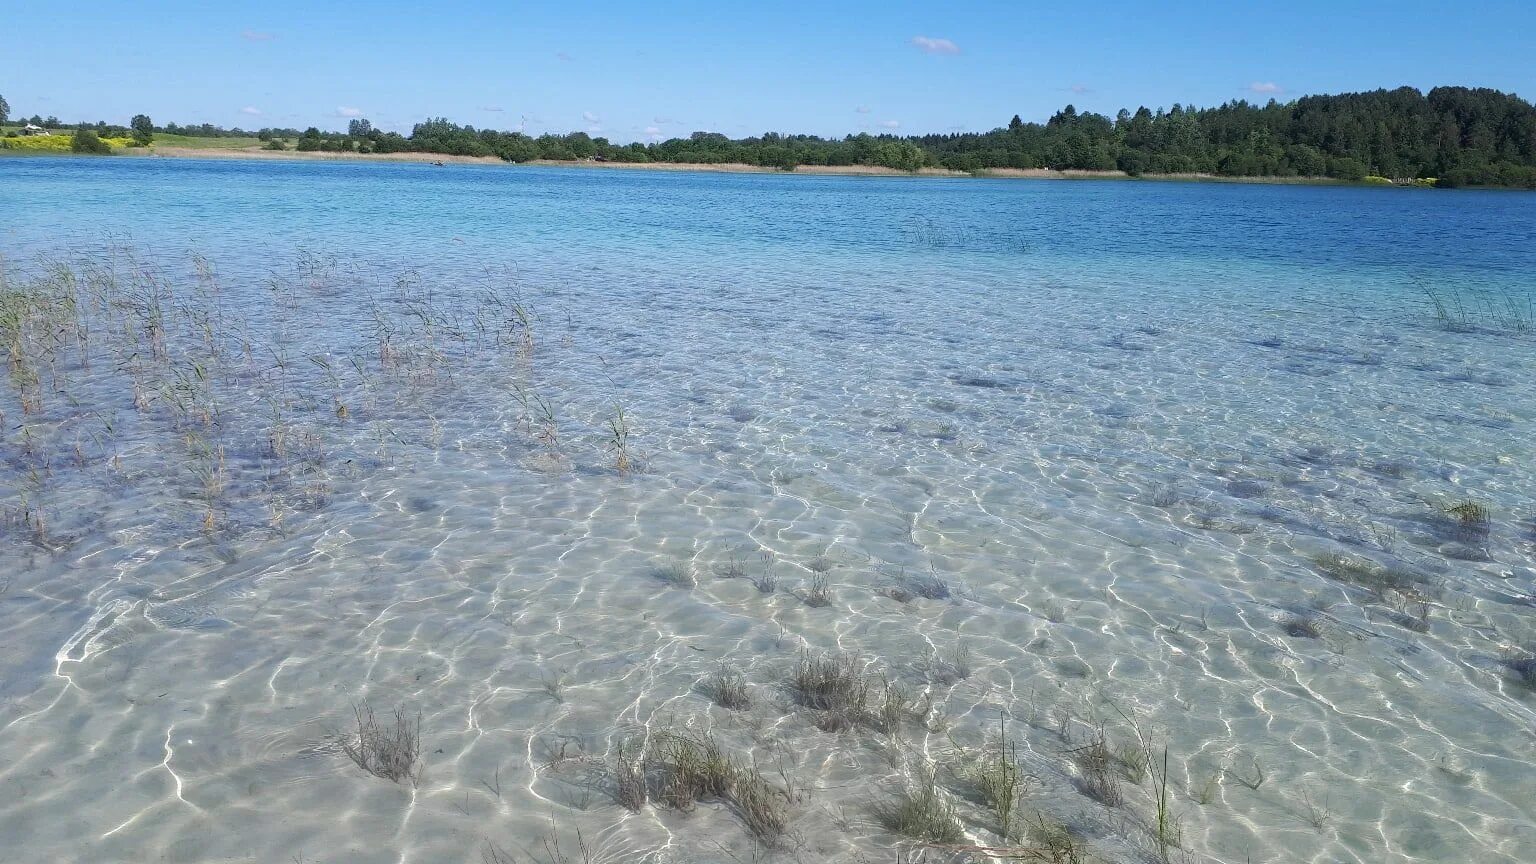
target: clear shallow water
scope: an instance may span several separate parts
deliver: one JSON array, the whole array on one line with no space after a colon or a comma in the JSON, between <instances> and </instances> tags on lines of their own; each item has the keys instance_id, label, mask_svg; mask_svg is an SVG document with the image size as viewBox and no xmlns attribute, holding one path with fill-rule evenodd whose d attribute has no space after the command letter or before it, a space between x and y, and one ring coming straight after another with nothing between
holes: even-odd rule
<instances>
[{"instance_id":1,"label":"clear shallow water","mask_svg":"<svg viewBox=\"0 0 1536 864\"><path fill-rule=\"evenodd\" d=\"M533 848L553 817L569 849L578 828L605 860L750 861L750 836L727 807L621 809L603 779L616 743L666 726L711 729L736 752L788 770L797 783L783 860L890 860L892 838L868 813L928 760L951 766L1005 714L1034 780L1025 805L1074 826L1106 860L1147 860L1152 781L1124 779L1126 805L1108 809L1083 794L1070 751L1101 721L1112 741L1166 744L1185 858L1226 861L1526 861L1536 859L1535 699L1502 661L1533 640L1533 341L1528 334L1438 328L1420 286L1471 298L1532 290L1536 198L1519 194L1221 185L820 178L427 166L42 159L0 161L0 248L20 285L60 258L111 272L123 303L94 317L88 369L73 349L45 368L39 411L6 389L0 686L0 836L20 859L478 861L484 843ZM937 706L896 745L875 732L822 733L782 684L802 649L857 651ZM422 712L423 772L414 788L365 775L342 756L333 734L359 699ZM1329 553L1415 573L1415 588L1377 596L1316 566ZM722 660L744 671L756 698L744 713L714 707L696 687ZM125 307L160 296L168 325L161 357ZM615 404L624 406L637 471L621 475L607 441ZM948 599L892 599L904 577L933 572L953 589ZM1488 530L1460 530L1444 509L1469 497L1492 508ZM951 777L970 841L1002 842ZM973 674L952 683L929 660L965 644ZM734 559L756 574L773 552L774 594L729 576ZM823 609L802 602L813 572L825 569L835 600ZM203 483L211 448L224 452L220 494ZM530 352L508 304L517 299L534 315ZM675 566L698 575L691 590L655 578ZM536 400L556 414L552 447ZM43 513L42 536L17 513ZM215 406L207 420L174 405Z\"/></svg>"}]
</instances>

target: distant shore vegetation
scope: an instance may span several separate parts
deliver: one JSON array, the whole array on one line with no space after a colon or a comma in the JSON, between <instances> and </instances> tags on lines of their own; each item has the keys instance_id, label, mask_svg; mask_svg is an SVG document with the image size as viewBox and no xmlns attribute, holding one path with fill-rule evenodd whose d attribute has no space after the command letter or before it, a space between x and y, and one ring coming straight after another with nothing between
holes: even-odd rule
<instances>
[{"instance_id":1,"label":"distant shore vegetation","mask_svg":"<svg viewBox=\"0 0 1536 864\"><path fill-rule=\"evenodd\" d=\"M133 146L133 139L124 136L104 137L92 129L54 134L0 138L0 149L29 153L83 153L106 154L115 149Z\"/></svg>"},{"instance_id":2,"label":"distant shore vegetation","mask_svg":"<svg viewBox=\"0 0 1536 864\"><path fill-rule=\"evenodd\" d=\"M1119 171L1129 175L1212 175L1224 177L1324 177L1347 181L1442 186L1497 186L1536 189L1536 106L1518 96L1489 89L1438 87L1426 93L1407 88L1311 97L1259 105L1241 99L1218 107L1120 110L1115 118L1066 106L1044 123L1025 122L1019 117L992 131L905 136L861 133L838 138L776 133L736 139L712 131L667 140L621 144L583 132L537 135L477 128L436 117L415 125L409 135L380 130L365 119L353 119L345 132L270 128L253 132L207 125L153 127L142 114L131 127L87 126L101 138L147 145L157 133L166 147L196 139L202 147L238 140L241 147L308 152L419 153L498 158L516 163L540 160L633 163L738 164L789 171L801 166L873 166L907 172L930 168L977 173L993 169L1049 169L1061 171ZM6 137L0 145L25 150L18 137Z\"/></svg>"},{"instance_id":3,"label":"distant shore vegetation","mask_svg":"<svg viewBox=\"0 0 1536 864\"><path fill-rule=\"evenodd\" d=\"M55 117L42 118L34 116L18 127L0 127L0 149L28 153L78 153L106 155L117 149L129 147L148 147L153 141L153 121L143 114L134 117L128 127L112 125L101 122L93 125L82 123L68 128ZM9 121L9 106L0 95L0 125Z\"/></svg>"}]
</instances>

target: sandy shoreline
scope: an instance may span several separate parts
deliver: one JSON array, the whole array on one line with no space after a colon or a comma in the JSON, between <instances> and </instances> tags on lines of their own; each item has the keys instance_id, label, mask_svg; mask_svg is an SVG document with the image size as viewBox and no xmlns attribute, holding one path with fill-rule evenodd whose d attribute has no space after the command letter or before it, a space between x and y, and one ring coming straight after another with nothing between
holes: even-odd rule
<instances>
[{"instance_id":1,"label":"sandy shoreline","mask_svg":"<svg viewBox=\"0 0 1536 864\"><path fill-rule=\"evenodd\" d=\"M572 169L596 169L718 173L782 174L796 176L855 176L1067 180L1137 179L1160 181L1208 182L1280 185L1362 185L1325 177L1229 177L1203 173L1147 174L1134 178L1122 171L1109 171L996 168L981 169L973 173L940 168L926 168L910 172L878 166L837 166L801 165L791 171L742 163L613 162L535 160L521 164ZM502 166L513 167L517 165L492 156L480 157L411 152L377 154L307 151L275 151L256 148L212 148L156 147L149 150L126 151L122 154L137 158L220 159L246 159L288 161L371 162Z\"/></svg>"},{"instance_id":2,"label":"sandy shoreline","mask_svg":"<svg viewBox=\"0 0 1536 864\"><path fill-rule=\"evenodd\" d=\"M835 166L801 165L790 171L741 163L687 163L665 162L634 163L616 162L570 162L550 160L534 160L526 164L575 168L681 171L694 171L714 173L752 173L839 176L883 176L970 177L970 173L939 168L924 168L914 173L878 166Z\"/></svg>"},{"instance_id":3,"label":"sandy shoreline","mask_svg":"<svg viewBox=\"0 0 1536 864\"><path fill-rule=\"evenodd\" d=\"M140 150L122 154L142 158L248 159L266 160L469 164L511 166L519 164L566 168L617 169L662 171L688 171L714 173L759 173L815 175L965 177L972 176L966 172L926 167L915 174L879 166L800 166L792 172L742 163L686 163L664 162L635 163L582 161L534 160L524 163L509 163L495 156L480 157L411 152L380 154L286 150L275 151L258 148L205 148L157 147L148 152Z\"/></svg>"}]
</instances>

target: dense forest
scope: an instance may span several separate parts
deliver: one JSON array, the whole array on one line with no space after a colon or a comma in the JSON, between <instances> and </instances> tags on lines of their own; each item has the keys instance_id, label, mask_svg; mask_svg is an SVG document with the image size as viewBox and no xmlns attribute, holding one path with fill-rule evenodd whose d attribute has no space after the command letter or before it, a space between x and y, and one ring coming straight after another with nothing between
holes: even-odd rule
<instances>
[{"instance_id":1,"label":"dense forest","mask_svg":"<svg viewBox=\"0 0 1536 864\"><path fill-rule=\"evenodd\" d=\"M437 119L417 125L409 137L379 132L357 120L347 135L309 130L296 137L299 149L421 150L441 153L497 156L511 161L591 159L638 162L740 163L789 169L799 165L877 165L903 170L937 167L966 171L1000 168L1122 170L1129 174L1201 173L1228 176L1323 176L1355 181L1372 175L1396 179L1435 178L1441 186L1496 185L1536 188L1536 105L1495 90L1441 87L1424 94L1412 88L1301 98L1292 102L1257 105L1239 101L1208 109L1187 108L1122 110L1113 118L1067 106L1043 124L1013 121L990 132L904 137L861 134L838 139L772 133L737 140L709 131L655 143L619 145L581 133L537 136L474 129Z\"/></svg>"},{"instance_id":2,"label":"dense forest","mask_svg":"<svg viewBox=\"0 0 1536 864\"><path fill-rule=\"evenodd\" d=\"M1372 175L1397 180L1432 180L1442 186L1489 185L1536 188L1536 106L1516 96L1489 89L1442 87L1424 93L1407 88L1308 97L1259 105L1240 100L1217 107L1121 110L1115 118L1066 106L1043 124L1014 119L990 132L908 136L856 134L839 139L774 133L739 139L707 131L659 142L619 144L583 133L537 136L457 125L439 117L416 125L409 136L375 129L367 120L352 120L346 132L265 128L257 134L268 148L318 151L417 152L498 157L515 163L539 159L638 162L738 163L789 170L801 165L849 166L870 165L910 171L931 167L973 172L997 168L1123 171L1131 175L1196 173L1235 177L1328 177L1357 181ZM240 130L170 124L154 131L195 136L250 135Z\"/></svg>"}]
</instances>

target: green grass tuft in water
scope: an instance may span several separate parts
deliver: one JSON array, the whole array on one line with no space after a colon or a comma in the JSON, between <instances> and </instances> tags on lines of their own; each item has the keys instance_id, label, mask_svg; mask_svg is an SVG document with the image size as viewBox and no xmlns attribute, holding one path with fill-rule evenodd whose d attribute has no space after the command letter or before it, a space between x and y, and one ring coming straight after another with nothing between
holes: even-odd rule
<instances>
[{"instance_id":1,"label":"green grass tuft in water","mask_svg":"<svg viewBox=\"0 0 1536 864\"><path fill-rule=\"evenodd\" d=\"M913 777L908 778L905 788L893 800L876 804L873 809L874 816L880 825L893 833L923 842L938 844L959 844L965 837L955 806L939 787L936 771L930 766L925 766Z\"/></svg>"}]
</instances>

